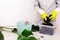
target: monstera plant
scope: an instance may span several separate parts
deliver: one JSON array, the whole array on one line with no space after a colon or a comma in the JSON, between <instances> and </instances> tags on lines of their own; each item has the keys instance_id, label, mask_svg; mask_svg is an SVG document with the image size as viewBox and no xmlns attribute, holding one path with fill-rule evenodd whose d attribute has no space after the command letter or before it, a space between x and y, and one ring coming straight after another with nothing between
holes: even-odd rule
<instances>
[{"instance_id":1,"label":"monstera plant","mask_svg":"<svg viewBox=\"0 0 60 40\"><path fill-rule=\"evenodd\" d=\"M34 37L29 35L33 35L33 33L32 32L25 29L22 33L18 38L18 40L38 40Z\"/></svg>"},{"instance_id":2,"label":"monstera plant","mask_svg":"<svg viewBox=\"0 0 60 40\"><path fill-rule=\"evenodd\" d=\"M0 40L4 40L4 37L1 31L0 32Z\"/></svg>"}]
</instances>

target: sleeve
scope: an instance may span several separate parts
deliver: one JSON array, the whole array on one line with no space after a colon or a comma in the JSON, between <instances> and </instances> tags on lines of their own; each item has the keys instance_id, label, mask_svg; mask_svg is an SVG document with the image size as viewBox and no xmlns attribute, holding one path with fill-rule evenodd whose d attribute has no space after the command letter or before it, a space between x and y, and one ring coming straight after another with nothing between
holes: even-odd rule
<instances>
[{"instance_id":1,"label":"sleeve","mask_svg":"<svg viewBox=\"0 0 60 40\"><path fill-rule=\"evenodd\" d=\"M56 0L57 6L58 7L60 7L60 0Z\"/></svg>"},{"instance_id":2,"label":"sleeve","mask_svg":"<svg viewBox=\"0 0 60 40\"><path fill-rule=\"evenodd\" d=\"M58 12L59 10L60 12L60 0L56 0L56 4L57 6L55 10Z\"/></svg>"},{"instance_id":3,"label":"sleeve","mask_svg":"<svg viewBox=\"0 0 60 40\"><path fill-rule=\"evenodd\" d=\"M34 7L37 11L39 14L42 14L46 12L40 7L39 0L35 0L34 3Z\"/></svg>"}]
</instances>

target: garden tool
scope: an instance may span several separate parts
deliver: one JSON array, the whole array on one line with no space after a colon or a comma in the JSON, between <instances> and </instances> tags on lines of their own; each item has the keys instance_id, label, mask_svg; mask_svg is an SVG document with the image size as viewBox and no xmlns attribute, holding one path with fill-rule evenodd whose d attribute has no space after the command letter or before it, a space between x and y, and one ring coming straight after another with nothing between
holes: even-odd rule
<instances>
[{"instance_id":1,"label":"garden tool","mask_svg":"<svg viewBox=\"0 0 60 40\"><path fill-rule=\"evenodd\" d=\"M15 28L11 27L0 26L0 31L5 31L15 33L17 33L17 28L13 27Z\"/></svg>"}]
</instances>

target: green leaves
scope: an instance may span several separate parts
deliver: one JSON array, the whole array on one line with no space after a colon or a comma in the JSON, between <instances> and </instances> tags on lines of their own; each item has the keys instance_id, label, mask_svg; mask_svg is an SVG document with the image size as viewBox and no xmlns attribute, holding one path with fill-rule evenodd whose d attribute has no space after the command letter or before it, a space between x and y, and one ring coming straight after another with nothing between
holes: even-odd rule
<instances>
[{"instance_id":1,"label":"green leaves","mask_svg":"<svg viewBox=\"0 0 60 40\"><path fill-rule=\"evenodd\" d=\"M37 40L35 37L29 36L34 34L30 31L25 29L22 33L18 38L18 40Z\"/></svg>"},{"instance_id":2,"label":"green leaves","mask_svg":"<svg viewBox=\"0 0 60 40\"><path fill-rule=\"evenodd\" d=\"M23 36L28 37L29 35L33 35L34 34L30 31L25 29L22 33Z\"/></svg>"},{"instance_id":3,"label":"green leaves","mask_svg":"<svg viewBox=\"0 0 60 40\"><path fill-rule=\"evenodd\" d=\"M0 40L4 40L4 37L1 31L0 32Z\"/></svg>"},{"instance_id":4,"label":"green leaves","mask_svg":"<svg viewBox=\"0 0 60 40\"><path fill-rule=\"evenodd\" d=\"M18 40L38 40L34 37L30 37L20 36L19 35Z\"/></svg>"},{"instance_id":5,"label":"green leaves","mask_svg":"<svg viewBox=\"0 0 60 40\"><path fill-rule=\"evenodd\" d=\"M28 40L38 40L34 37L28 37Z\"/></svg>"},{"instance_id":6,"label":"green leaves","mask_svg":"<svg viewBox=\"0 0 60 40\"><path fill-rule=\"evenodd\" d=\"M18 38L18 40L27 40L27 37L26 37L22 35L21 34Z\"/></svg>"}]
</instances>

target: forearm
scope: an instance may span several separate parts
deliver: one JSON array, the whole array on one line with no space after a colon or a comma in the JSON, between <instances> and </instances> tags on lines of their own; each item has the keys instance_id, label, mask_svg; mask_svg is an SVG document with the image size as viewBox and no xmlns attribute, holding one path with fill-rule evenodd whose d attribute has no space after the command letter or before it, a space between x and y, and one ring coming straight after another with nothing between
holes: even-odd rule
<instances>
[{"instance_id":1,"label":"forearm","mask_svg":"<svg viewBox=\"0 0 60 40\"><path fill-rule=\"evenodd\" d=\"M44 13L45 11L41 8L38 0L35 0L34 3L34 7L36 11L40 14Z\"/></svg>"},{"instance_id":2,"label":"forearm","mask_svg":"<svg viewBox=\"0 0 60 40\"><path fill-rule=\"evenodd\" d=\"M60 7L57 7L57 8L53 10L54 12L54 10L58 13L60 11Z\"/></svg>"},{"instance_id":3,"label":"forearm","mask_svg":"<svg viewBox=\"0 0 60 40\"><path fill-rule=\"evenodd\" d=\"M37 6L35 6L36 11L40 14L45 13L45 11Z\"/></svg>"},{"instance_id":4,"label":"forearm","mask_svg":"<svg viewBox=\"0 0 60 40\"><path fill-rule=\"evenodd\" d=\"M56 0L57 5L56 3L57 6L55 10L58 12L60 11L60 0Z\"/></svg>"}]
</instances>

